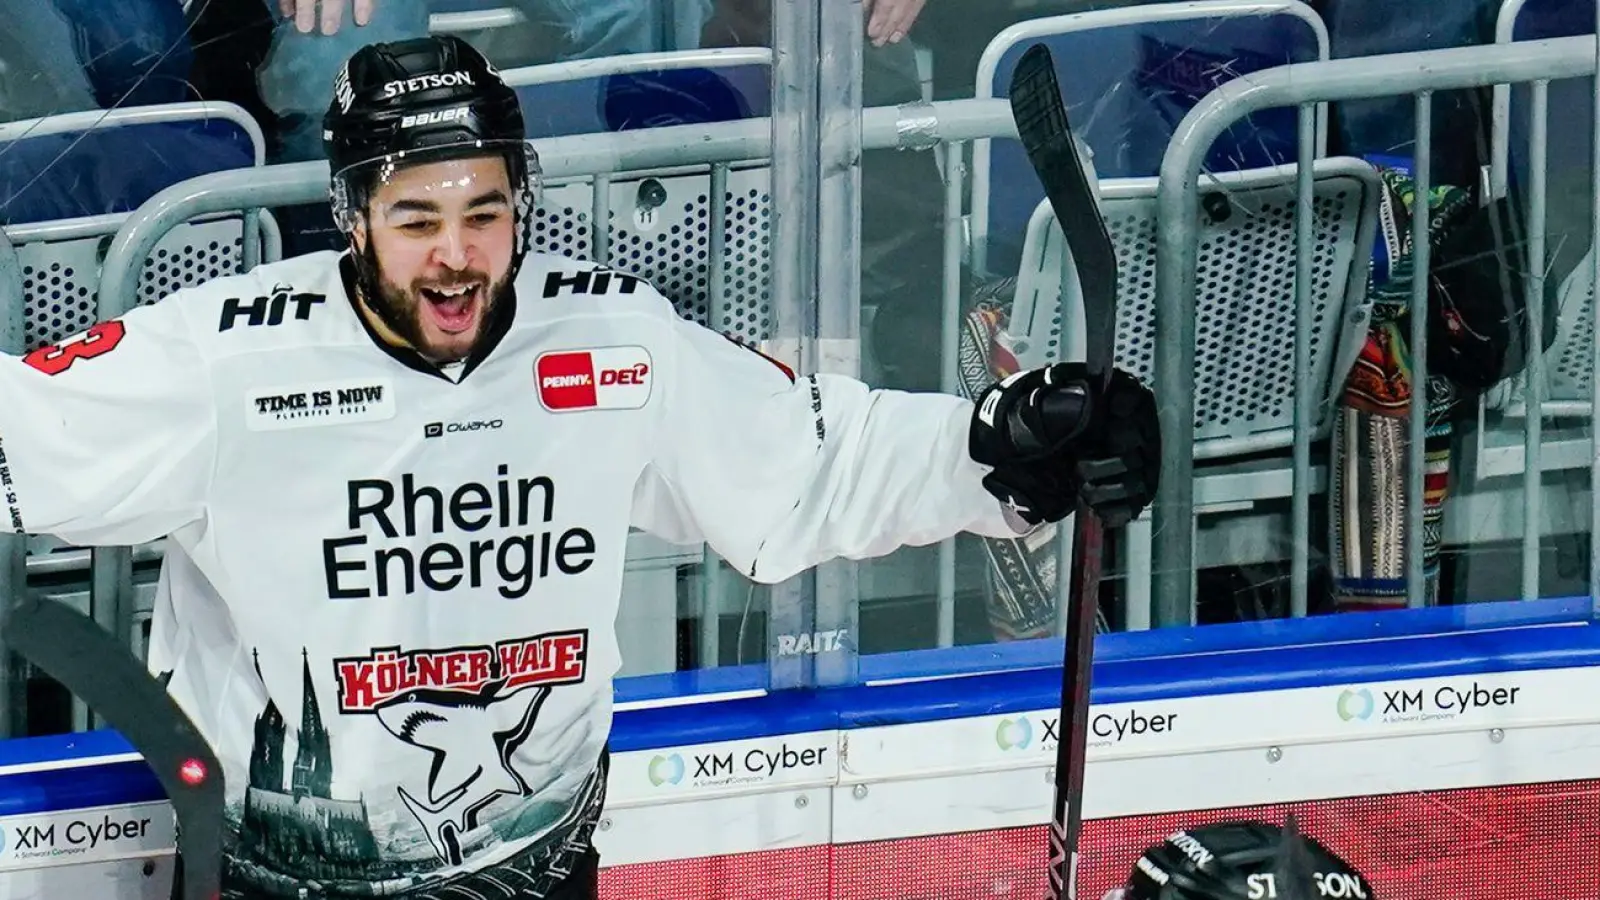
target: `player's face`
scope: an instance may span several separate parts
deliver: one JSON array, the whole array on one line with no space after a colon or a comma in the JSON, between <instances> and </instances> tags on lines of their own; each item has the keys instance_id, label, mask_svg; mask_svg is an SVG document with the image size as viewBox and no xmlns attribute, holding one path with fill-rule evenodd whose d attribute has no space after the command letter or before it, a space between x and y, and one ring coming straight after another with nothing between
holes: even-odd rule
<instances>
[{"instance_id":1,"label":"player's face","mask_svg":"<svg viewBox=\"0 0 1600 900\"><path fill-rule=\"evenodd\" d=\"M440 362L460 360L469 354L480 337L489 313L506 293L515 241L514 197L506 166L500 157L482 157L415 165L392 173L374 192L367 219L378 265L381 297L369 300L387 306L388 320L425 357Z\"/></svg>"}]
</instances>

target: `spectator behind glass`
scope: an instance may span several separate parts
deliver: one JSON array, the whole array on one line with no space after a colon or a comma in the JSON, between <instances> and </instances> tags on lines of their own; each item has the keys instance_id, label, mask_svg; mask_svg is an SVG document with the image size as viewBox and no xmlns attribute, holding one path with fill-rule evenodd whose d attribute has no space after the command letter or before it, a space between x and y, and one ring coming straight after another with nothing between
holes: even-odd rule
<instances>
[{"instance_id":1,"label":"spectator behind glass","mask_svg":"<svg viewBox=\"0 0 1600 900\"><path fill-rule=\"evenodd\" d=\"M1494 21L1502 0L1432 0L1424 6L1395 4L1388 0L1312 0L1311 6L1326 22L1335 59L1469 46L1493 42ZM1442 91L1433 94L1433 183L1476 186L1479 166L1489 161L1478 149L1488 136L1488 91ZM1355 155L1411 156L1414 152L1414 100L1409 94L1387 98L1346 101L1333 106L1331 152Z\"/></svg>"},{"instance_id":2,"label":"spectator behind glass","mask_svg":"<svg viewBox=\"0 0 1600 900\"><path fill-rule=\"evenodd\" d=\"M478 5L486 7L503 6L517 9L530 22L553 30L561 36L564 45L558 60L588 59L648 52L663 52L698 49L703 27L711 14L712 0L497 0L479 0Z\"/></svg>"},{"instance_id":3,"label":"spectator behind glass","mask_svg":"<svg viewBox=\"0 0 1600 900\"><path fill-rule=\"evenodd\" d=\"M319 0L261 0L269 5L272 40L254 76L261 105L276 122L269 130L269 162L297 162L322 159L321 118L334 77L345 59L360 47L374 42L403 40L428 33L430 13L471 9L516 8L535 29L553 30L562 40L541 62L695 48L712 0ZM325 207L284 210L286 251L306 252L342 242ZM244 44L239 36L226 39Z\"/></svg>"},{"instance_id":4,"label":"spectator behind glass","mask_svg":"<svg viewBox=\"0 0 1600 900\"><path fill-rule=\"evenodd\" d=\"M9 27L0 30L0 122L95 108L94 97L82 67L73 57L70 28L49 4L25 3L9 16Z\"/></svg>"},{"instance_id":5,"label":"spectator behind glass","mask_svg":"<svg viewBox=\"0 0 1600 900\"><path fill-rule=\"evenodd\" d=\"M326 0L319 5L312 0L270 0L276 7L277 18L270 49L256 76L262 102L277 118L273 143L273 162L300 162L323 158L321 120L335 76L343 64L359 48L371 43L398 41L427 34L429 9L424 0Z\"/></svg>"},{"instance_id":6,"label":"spectator behind glass","mask_svg":"<svg viewBox=\"0 0 1600 900\"><path fill-rule=\"evenodd\" d=\"M927 348L940 346L943 240L943 181L932 153L881 149L864 151L861 156L861 299L864 307L875 308L871 328L864 331L881 374L877 386L914 390L939 389L940 358ZM907 38L924 6L923 0L878 0L864 4L865 44L862 65L862 102L865 107L893 106L923 99L914 46ZM705 31L705 46L771 46L771 0L717 0L715 12Z\"/></svg>"},{"instance_id":7,"label":"spectator behind glass","mask_svg":"<svg viewBox=\"0 0 1600 900\"><path fill-rule=\"evenodd\" d=\"M69 113L177 103L200 99L191 81L194 53L179 0L32 0L9 5L7 28L0 32L0 120L8 121ZM250 148L238 134L191 124L96 127L75 132L31 134L0 149L0 223L16 224L131 211L161 189L202 172L251 164Z\"/></svg>"},{"instance_id":8,"label":"spectator behind glass","mask_svg":"<svg viewBox=\"0 0 1600 900\"><path fill-rule=\"evenodd\" d=\"M178 102L198 98L188 85L194 55L187 37L183 9L177 0L25 0L8 5L0 83L0 119L9 120L98 108Z\"/></svg>"},{"instance_id":9,"label":"spectator behind glass","mask_svg":"<svg viewBox=\"0 0 1600 900\"><path fill-rule=\"evenodd\" d=\"M321 158L320 118L329 86L343 61L359 47L374 42L399 40L428 33L430 13L444 9L516 8L532 25L554 29L564 41L551 61L697 48L702 27L710 13L711 0L478 0L474 2L432 3L424 0L269 0L277 5L277 23L271 48L258 76L261 99L279 118L278 161L300 161Z\"/></svg>"}]
</instances>

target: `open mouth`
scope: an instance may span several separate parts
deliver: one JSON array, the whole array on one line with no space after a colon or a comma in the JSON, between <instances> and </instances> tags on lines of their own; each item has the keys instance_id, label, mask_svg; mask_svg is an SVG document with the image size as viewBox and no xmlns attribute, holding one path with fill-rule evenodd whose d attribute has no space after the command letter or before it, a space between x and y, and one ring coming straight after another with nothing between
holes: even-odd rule
<instances>
[{"instance_id":1,"label":"open mouth","mask_svg":"<svg viewBox=\"0 0 1600 900\"><path fill-rule=\"evenodd\" d=\"M483 286L479 283L441 287L423 287L420 292L438 328L447 333L458 333L466 331L472 326L482 300Z\"/></svg>"}]
</instances>

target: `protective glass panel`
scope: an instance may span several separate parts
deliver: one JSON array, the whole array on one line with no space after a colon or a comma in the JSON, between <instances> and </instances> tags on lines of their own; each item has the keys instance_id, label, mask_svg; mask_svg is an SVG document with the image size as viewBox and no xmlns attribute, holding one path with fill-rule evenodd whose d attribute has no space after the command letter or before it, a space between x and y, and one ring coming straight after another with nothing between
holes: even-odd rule
<instances>
[{"instance_id":1,"label":"protective glass panel","mask_svg":"<svg viewBox=\"0 0 1600 900\"><path fill-rule=\"evenodd\" d=\"M0 351L59 353L98 320L275 259L347 245L339 218L384 228L386 261L407 245L502 261L511 245L600 263L589 294L648 282L682 317L801 370L854 375L873 388L974 399L1005 375L1088 356L1098 300L1015 132L1008 96L1025 53L1043 44L1090 173L1115 265L1111 359L1154 393L1162 427L1162 490L1133 522L1106 530L1098 562L1092 704L1077 735L1062 700L1076 517L1013 536L912 521L962 489L989 502L965 461L965 409L881 394L847 425L837 391L807 393L805 422L826 446L789 522L759 521L737 492L706 489L740 521L712 546L658 520L628 533L620 571L605 802L584 808L601 897L920 898L1051 896L1055 799L1082 800L1077 897L1156 900L1162 886L1217 875L1200 898L1593 895L1600 882L1572 859L1593 842L1596 763L1595 518L1595 3L1551 0L1080 2L871 1L841 8L736 0L291 0L257 3L16 3L0 50ZM512 750L524 721L493 721L475 750L425 737L444 720L513 707L418 695L399 732L437 762L428 794L347 797L327 771L326 716L345 701L301 686L293 659L290 690L238 704L237 726L270 750L252 760L250 809L229 834L237 857L272 863L237 882L286 897L343 887L404 897L542 895L588 878L581 855L522 856L488 874L467 871L562 812L528 799ZM37 666L7 664L0 720L0 759L0 895L164 897L173 874L173 799L107 724ZM474 233L465 207L395 210L374 193L471 199L478 175L414 180L414 168L362 179L359 202L312 177L241 169L322 160L322 119L339 65L359 46L431 33L460 35L484 52L517 92L542 175L522 203L524 232ZM96 551L35 534L0 537L1 595L31 590L91 617L142 660L153 637L165 543ZM492 264L444 280L411 273L393 297L449 329L488 310ZM860 551L770 583L752 572L800 547ZM776 426L752 416L691 426L714 442ZM1338 858L1297 864L1285 827ZM1088 760L1082 793L1057 788L1072 758ZM949 415L943 437L897 446L893 434L933 434L935 407ZM263 321L291 310L289 293L260 296ZM145 235L168 202L183 212ZM447 868L451 885L413 883Z\"/></svg>"},{"instance_id":2,"label":"protective glass panel","mask_svg":"<svg viewBox=\"0 0 1600 900\"><path fill-rule=\"evenodd\" d=\"M1357 0L1304 3L867 4L864 28L859 220L861 372L872 385L975 396L1006 375L1093 353L1097 263L1069 241L1008 118L1013 79L1030 49L1048 47L1072 131L1087 151L1114 264L1115 365L1154 390L1162 424L1162 490L1138 520L1107 531L1100 554L1092 703L1076 736L1062 701L1063 637L1073 637L1071 519L1015 540L968 534L861 563L849 652L858 653L843 733L851 753L836 801L835 896L1052 896L1053 805L1066 791L1057 763L1087 758L1076 895L1099 898L1130 881L1141 853L1178 831L1232 819L1283 825L1289 812L1381 897L1529 891L1536 880L1488 837L1444 844L1410 821L1468 809L1484 835L1559 829L1592 773L1541 766L1516 782L1499 771L1510 743L1558 738L1533 723L1537 703L1585 731L1594 716L1544 689L1587 678L1589 640L1569 656L1534 635L1550 624L1586 625L1593 619L1592 360L1594 44L1563 38L1594 33L1592 3L1440 2L1423 13ZM1536 673L1479 643L1491 632L1550 651L1567 674ZM1171 896L1180 866L1150 876L1127 897ZM1303 885L1304 896L1360 896L1348 881ZM1236 884L1239 897L1292 896L1259 879ZM819 140L823 172L844 157Z\"/></svg>"}]
</instances>

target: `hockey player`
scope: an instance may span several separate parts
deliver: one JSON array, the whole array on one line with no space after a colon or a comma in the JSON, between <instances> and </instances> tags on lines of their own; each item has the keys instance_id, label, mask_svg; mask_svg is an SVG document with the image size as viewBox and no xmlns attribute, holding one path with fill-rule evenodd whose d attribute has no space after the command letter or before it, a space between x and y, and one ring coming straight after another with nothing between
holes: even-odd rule
<instances>
[{"instance_id":1,"label":"hockey player","mask_svg":"<svg viewBox=\"0 0 1600 900\"><path fill-rule=\"evenodd\" d=\"M1139 513L1156 491L1159 445L1151 393L1121 373L1107 393L1091 395L1074 365L1021 374L972 403L955 397L876 391L846 377L802 377L682 317L648 283L617 270L528 251L540 171L514 94L480 55L459 39L438 37L363 48L345 64L324 122L333 211L350 247L280 261L191 288L0 367L0 466L10 527L83 545L136 543L167 536L149 662L219 754L228 786L227 897L593 898L598 864L590 839L603 803L613 675L620 664L614 632L629 526L713 549L751 580L776 583L831 557L865 558L967 532L1008 536L1065 516L1082 495L1114 525Z\"/></svg>"},{"instance_id":2,"label":"hockey player","mask_svg":"<svg viewBox=\"0 0 1600 900\"><path fill-rule=\"evenodd\" d=\"M1284 827L1260 821L1238 821L1181 829L1145 850L1132 868L1124 885L1107 893L1103 900L1335 900L1378 900L1366 878L1320 842L1298 832L1286 837Z\"/></svg>"}]
</instances>

